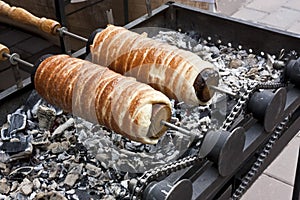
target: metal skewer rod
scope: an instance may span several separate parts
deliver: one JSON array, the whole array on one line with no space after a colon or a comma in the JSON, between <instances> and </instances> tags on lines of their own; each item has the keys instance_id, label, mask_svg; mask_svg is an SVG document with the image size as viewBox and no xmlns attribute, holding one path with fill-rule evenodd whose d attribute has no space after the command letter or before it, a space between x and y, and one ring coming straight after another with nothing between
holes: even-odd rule
<instances>
[{"instance_id":1,"label":"metal skewer rod","mask_svg":"<svg viewBox=\"0 0 300 200\"><path fill-rule=\"evenodd\" d=\"M185 135L191 135L191 132L183 128L177 126L173 124L163 120L160 121L161 125L163 125L169 128L173 129L182 133Z\"/></svg>"},{"instance_id":2,"label":"metal skewer rod","mask_svg":"<svg viewBox=\"0 0 300 200\"><path fill-rule=\"evenodd\" d=\"M68 31L69 30L65 27L60 27L62 28L57 28L57 32L62 36L63 35L67 35L74 38L82 41L86 43L88 42L88 39L79 35L73 33Z\"/></svg>"},{"instance_id":3,"label":"metal skewer rod","mask_svg":"<svg viewBox=\"0 0 300 200\"><path fill-rule=\"evenodd\" d=\"M208 87L210 87L210 88L216 91L227 94L234 97L237 97L237 94L234 93L226 90L222 88L217 86L212 85Z\"/></svg>"},{"instance_id":4,"label":"metal skewer rod","mask_svg":"<svg viewBox=\"0 0 300 200\"><path fill-rule=\"evenodd\" d=\"M19 54L15 53L12 54L6 53L1 54L4 55L2 56L8 58L11 63L11 64L15 65L16 63L20 63L33 68L34 66L35 65L30 63L26 61L25 61L20 58Z\"/></svg>"}]
</instances>

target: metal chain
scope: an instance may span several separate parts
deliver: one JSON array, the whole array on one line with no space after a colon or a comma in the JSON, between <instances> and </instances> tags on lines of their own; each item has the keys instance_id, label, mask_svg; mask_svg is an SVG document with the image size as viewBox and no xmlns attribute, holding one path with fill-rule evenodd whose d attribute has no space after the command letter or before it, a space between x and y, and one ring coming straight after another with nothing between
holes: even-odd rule
<instances>
[{"instance_id":1,"label":"metal chain","mask_svg":"<svg viewBox=\"0 0 300 200\"><path fill-rule=\"evenodd\" d=\"M186 168L193 165L193 164L202 159L196 155L194 156L188 156L181 159L165 165L146 171L142 176L138 178L133 190L132 194L131 199L141 199L141 195L149 183L155 180L159 177L163 177L167 176L173 172ZM251 94L258 89L275 89L284 86L283 84L279 83L262 83L252 82L247 85L247 88L243 95L242 94L240 98L237 103L233 108L228 116L224 122L221 128L228 131L231 127L236 119L239 115L245 108L247 104Z\"/></svg>"},{"instance_id":2,"label":"metal chain","mask_svg":"<svg viewBox=\"0 0 300 200\"><path fill-rule=\"evenodd\" d=\"M196 156L188 156L168 164L158 167L155 168L151 170L146 171L142 176L138 178L131 199L141 199L141 195L145 188L146 188L147 184L155 180L159 177L163 177L168 175L172 173L188 167L194 165L197 161L201 160L201 158L195 155Z\"/></svg>"},{"instance_id":3,"label":"metal chain","mask_svg":"<svg viewBox=\"0 0 300 200\"><path fill-rule=\"evenodd\" d=\"M230 113L226 118L221 127L223 129L227 131L231 128L235 120L244 109L245 108L250 97L250 94L252 94L256 88L258 84L259 83L253 82L252 82L248 84L245 92L240 97L237 103L232 109Z\"/></svg>"},{"instance_id":4,"label":"metal chain","mask_svg":"<svg viewBox=\"0 0 300 200\"><path fill-rule=\"evenodd\" d=\"M286 117L276 128L274 132L271 136L267 143L259 155L257 159L248 172L244 177L241 182L241 183L232 195L231 200L236 200L240 199L245 192L247 190L254 180L254 177L257 175L261 168L265 160L269 155L272 149L276 142L280 137L285 129L286 126L289 121L290 117Z\"/></svg>"},{"instance_id":5,"label":"metal chain","mask_svg":"<svg viewBox=\"0 0 300 200\"><path fill-rule=\"evenodd\" d=\"M223 129L227 131L229 131L235 121L242 111L246 109L245 108L248 102L251 95L252 94L257 90L260 89L276 89L285 86L285 84L281 83L277 83L273 82L265 83L252 82L248 84L246 90L241 96L237 103L232 109L230 113L226 118L221 127Z\"/></svg>"}]
</instances>

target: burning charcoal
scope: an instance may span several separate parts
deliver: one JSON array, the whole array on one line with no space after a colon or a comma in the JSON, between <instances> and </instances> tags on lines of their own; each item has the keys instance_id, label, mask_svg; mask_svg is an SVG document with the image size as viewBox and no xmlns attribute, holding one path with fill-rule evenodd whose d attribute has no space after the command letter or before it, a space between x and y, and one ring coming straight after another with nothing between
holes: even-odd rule
<instances>
[{"instance_id":1,"label":"burning charcoal","mask_svg":"<svg viewBox=\"0 0 300 200\"><path fill-rule=\"evenodd\" d=\"M48 107L44 105L40 105L38 108L37 112L37 116L39 123L39 128L42 130L49 130L52 126L56 116L56 112L55 109L51 108Z\"/></svg>"},{"instance_id":2,"label":"burning charcoal","mask_svg":"<svg viewBox=\"0 0 300 200\"><path fill-rule=\"evenodd\" d=\"M9 115L8 120L9 126L8 131L11 135L12 134L20 130L23 130L25 128L26 124L27 116L23 114L18 113L14 113L11 115Z\"/></svg>"},{"instance_id":3,"label":"burning charcoal","mask_svg":"<svg viewBox=\"0 0 300 200\"><path fill-rule=\"evenodd\" d=\"M4 178L0 180L0 193L3 194L8 194L10 191L10 186L9 186L7 181L6 178Z\"/></svg>"},{"instance_id":4,"label":"burning charcoal","mask_svg":"<svg viewBox=\"0 0 300 200\"><path fill-rule=\"evenodd\" d=\"M32 193L33 187L33 183L26 178L25 178L21 184L20 185L20 190L23 194L27 196Z\"/></svg>"},{"instance_id":5,"label":"burning charcoal","mask_svg":"<svg viewBox=\"0 0 300 200\"><path fill-rule=\"evenodd\" d=\"M75 119L71 118L69 119L63 124L58 127L52 134L52 138L55 138L59 136L67 129L74 126L74 120Z\"/></svg>"}]
</instances>

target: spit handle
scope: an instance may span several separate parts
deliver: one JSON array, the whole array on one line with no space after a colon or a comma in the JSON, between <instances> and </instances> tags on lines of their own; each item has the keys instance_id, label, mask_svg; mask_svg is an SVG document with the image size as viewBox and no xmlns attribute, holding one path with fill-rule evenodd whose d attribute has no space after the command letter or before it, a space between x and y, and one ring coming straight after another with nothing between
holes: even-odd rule
<instances>
[{"instance_id":1,"label":"spit handle","mask_svg":"<svg viewBox=\"0 0 300 200\"><path fill-rule=\"evenodd\" d=\"M0 61L8 60L6 59L8 58L4 56L5 53L8 54L11 52L9 50L5 45L1 44L0 45Z\"/></svg>"},{"instance_id":2,"label":"spit handle","mask_svg":"<svg viewBox=\"0 0 300 200\"><path fill-rule=\"evenodd\" d=\"M57 29L61 27L60 23L56 21L51 19L47 19L43 17L41 18L35 16L23 8L11 6L3 1L0 1L0 14L7 16L12 19L18 22L31 25L36 27L41 30L47 33L54 34L52 35L57 34Z\"/></svg>"}]
</instances>

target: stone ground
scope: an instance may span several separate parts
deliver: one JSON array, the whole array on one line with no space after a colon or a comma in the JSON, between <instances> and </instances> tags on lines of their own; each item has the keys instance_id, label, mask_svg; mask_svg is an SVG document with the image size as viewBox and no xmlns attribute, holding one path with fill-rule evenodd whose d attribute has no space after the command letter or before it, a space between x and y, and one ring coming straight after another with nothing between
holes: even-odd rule
<instances>
[{"instance_id":1,"label":"stone ground","mask_svg":"<svg viewBox=\"0 0 300 200\"><path fill-rule=\"evenodd\" d=\"M236 18L254 22L286 31L295 33L300 35L300 0L222 0L218 0L218 12ZM297 163L298 154L300 145L300 132L286 147L281 153L273 162L256 181L243 197L242 200L285 200L292 199L293 188Z\"/></svg>"}]
</instances>

